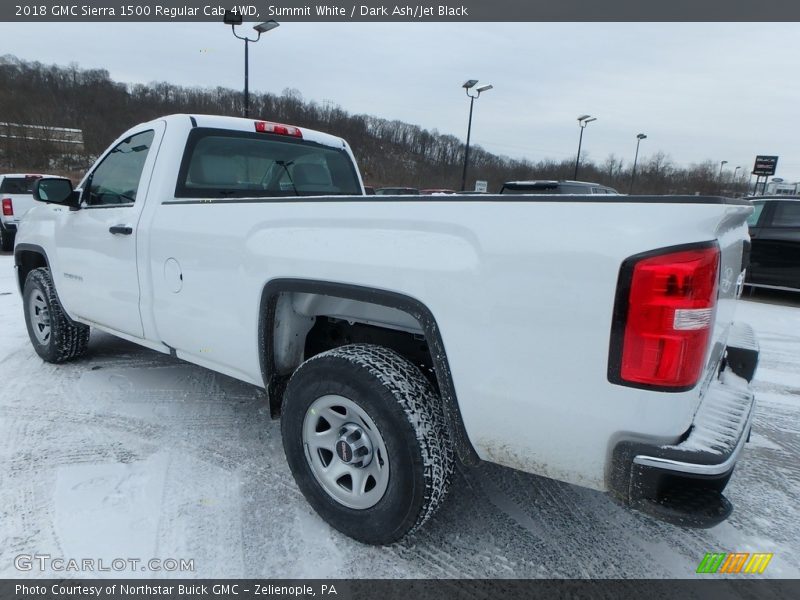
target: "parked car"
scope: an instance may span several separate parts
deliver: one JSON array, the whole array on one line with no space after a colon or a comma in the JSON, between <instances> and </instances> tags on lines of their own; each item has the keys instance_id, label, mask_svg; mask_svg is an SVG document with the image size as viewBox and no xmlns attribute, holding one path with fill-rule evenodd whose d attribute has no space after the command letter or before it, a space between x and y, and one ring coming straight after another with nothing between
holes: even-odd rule
<instances>
[{"instance_id":1,"label":"parked car","mask_svg":"<svg viewBox=\"0 0 800 600\"><path fill-rule=\"evenodd\" d=\"M746 272L745 286L800 291L800 196L781 196L756 197L751 200L755 210L748 220L750 236L750 255L749 266Z\"/></svg>"},{"instance_id":2,"label":"parked car","mask_svg":"<svg viewBox=\"0 0 800 600\"><path fill-rule=\"evenodd\" d=\"M575 181L535 180L533 181L513 181L504 183L499 193L503 194L594 194L619 195L618 191L612 188L595 183Z\"/></svg>"},{"instance_id":3,"label":"parked car","mask_svg":"<svg viewBox=\"0 0 800 600\"><path fill-rule=\"evenodd\" d=\"M636 197L577 205L558 196L466 195L435 203L418 195L396 203L366 196L350 147L342 138L294 126L229 117L172 115L130 128L105 151L74 191L69 179L41 179L35 189L40 203L27 214L13 256L32 348L47 362L61 363L85 353L91 327L266 389L270 413L280 419L284 452L298 486L311 505L330 525L363 542L390 544L424 524L442 503L451 481L456 457L468 465L488 461L609 493L634 508L684 526L709 527L727 518L733 507L722 494L747 439L753 416L752 380L759 351L751 328L734 320L750 202L718 197L682 196Z\"/></svg>"},{"instance_id":4,"label":"parked car","mask_svg":"<svg viewBox=\"0 0 800 600\"><path fill-rule=\"evenodd\" d=\"M420 193L419 189L415 188L405 187L386 187L384 188L379 188L375 190L375 195L419 195Z\"/></svg>"},{"instance_id":5,"label":"parked car","mask_svg":"<svg viewBox=\"0 0 800 600\"><path fill-rule=\"evenodd\" d=\"M21 174L0 175L0 201L2 205L2 210L0 214L0 249L7 251L13 249L15 237L21 217L35 204L32 192L35 183L43 175Z\"/></svg>"},{"instance_id":6,"label":"parked car","mask_svg":"<svg viewBox=\"0 0 800 600\"><path fill-rule=\"evenodd\" d=\"M438 194L436 195L447 194L455 194L456 191L449 189L423 189L418 192L422 195L431 195Z\"/></svg>"}]
</instances>

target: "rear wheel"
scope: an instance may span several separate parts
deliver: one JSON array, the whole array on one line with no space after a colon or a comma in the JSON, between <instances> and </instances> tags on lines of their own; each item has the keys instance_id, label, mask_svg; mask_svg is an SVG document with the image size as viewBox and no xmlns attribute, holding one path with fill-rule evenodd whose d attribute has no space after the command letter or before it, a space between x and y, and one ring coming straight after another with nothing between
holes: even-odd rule
<instances>
[{"instance_id":1,"label":"rear wheel","mask_svg":"<svg viewBox=\"0 0 800 600\"><path fill-rule=\"evenodd\" d=\"M3 251L9 251L13 250L14 246L15 233L7 230L0 225L0 249Z\"/></svg>"},{"instance_id":2,"label":"rear wheel","mask_svg":"<svg viewBox=\"0 0 800 600\"><path fill-rule=\"evenodd\" d=\"M38 268L31 271L26 278L23 293L23 304L27 328L32 345L39 356L47 362L60 363L77 357L86 352L89 339L89 327L71 322L61 308L48 268Z\"/></svg>"},{"instance_id":3,"label":"rear wheel","mask_svg":"<svg viewBox=\"0 0 800 600\"><path fill-rule=\"evenodd\" d=\"M394 542L421 526L435 511L445 497L452 475L453 455L440 398L417 367L393 351L379 346L358 344L340 347L312 357L296 370L285 391L281 428L287 460L300 489L314 508L331 526L364 543L383 544Z\"/></svg>"}]
</instances>

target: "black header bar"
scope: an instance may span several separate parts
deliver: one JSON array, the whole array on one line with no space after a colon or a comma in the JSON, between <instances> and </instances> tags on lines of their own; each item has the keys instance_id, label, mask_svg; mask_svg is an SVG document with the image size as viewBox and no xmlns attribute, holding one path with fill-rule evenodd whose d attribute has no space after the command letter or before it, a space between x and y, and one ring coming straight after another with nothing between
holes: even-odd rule
<instances>
[{"instance_id":1,"label":"black header bar","mask_svg":"<svg viewBox=\"0 0 800 600\"><path fill-rule=\"evenodd\" d=\"M728 600L760 598L775 600L797 598L800 588L799 580L770 580L744 575L731 579L635 580L425 580L195 580L181 579L139 580L109 579L34 579L0 580L0 599L9 600L264 600L530 600L558 598L622 600L648 598L663 600L690 600L701 599Z\"/></svg>"},{"instance_id":2,"label":"black header bar","mask_svg":"<svg viewBox=\"0 0 800 600\"><path fill-rule=\"evenodd\" d=\"M0 5L0 21L9 22L165 22L222 22L225 10L237 10L246 23L273 19L286 22L590 22L800 22L800 3L796 0L630 0L434 0L428 2L396 2L389 0L275 0L244 0L236 5L227 1L211 2L204 0L80 0L74 3L67 0L4 0Z\"/></svg>"}]
</instances>

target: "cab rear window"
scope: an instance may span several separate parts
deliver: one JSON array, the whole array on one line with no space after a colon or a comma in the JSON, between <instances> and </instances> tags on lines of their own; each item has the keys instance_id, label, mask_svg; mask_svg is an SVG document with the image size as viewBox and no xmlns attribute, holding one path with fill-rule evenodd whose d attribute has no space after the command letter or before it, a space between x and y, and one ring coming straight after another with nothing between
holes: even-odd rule
<instances>
[{"instance_id":1,"label":"cab rear window","mask_svg":"<svg viewBox=\"0 0 800 600\"><path fill-rule=\"evenodd\" d=\"M216 197L220 198L241 197L280 197L334 195L358 195L362 193L352 160L344 150L306 141L273 134L240 132L199 128L192 131L188 140L176 188L176 197Z\"/></svg>"},{"instance_id":2,"label":"cab rear window","mask_svg":"<svg viewBox=\"0 0 800 600\"><path fill-rule=\"evenodd\" d=\"M35 183L41 177L35 176L31 176L29 177L5 177L0 184L0 193L7 194L32 194Z\"/></svg>"}]
</instances>

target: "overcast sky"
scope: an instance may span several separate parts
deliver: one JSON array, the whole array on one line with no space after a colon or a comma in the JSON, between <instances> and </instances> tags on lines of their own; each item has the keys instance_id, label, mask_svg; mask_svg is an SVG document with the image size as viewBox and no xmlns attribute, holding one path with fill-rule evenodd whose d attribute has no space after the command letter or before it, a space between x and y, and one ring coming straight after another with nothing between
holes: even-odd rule
<instances>
[{"instance_id":1,"label":"overcast sky","mask_svg":"<svg viewBox=\"0 0 800 600\"><path fill-rule=\"evenodd\" d=\"M574 158L578 139L577 115L588 113L599 118L584 132L584 155L600 162L612 153L631 163L639 131L648 134L641 147L641 158L662 150L678 164L727 160L726 170L739 165L749 173L756 153L780 155L777 176L800 181L800 132L796 121L800 96L800 24L466 23L284 23L250 48L251 90L276 93L294 87L307 99L333 102L348 111L398 119L462 137L466 135L468 101L459 85L471 77L496 86L476 101L472 141L495 153L534 160ZM181 85L242 87L243 46L223 24L145 23L5 24L0 25L1 53L10 53L27 60L107 69L115 80L126 82L167 81Z\"/></svg>"}]
</instances>

